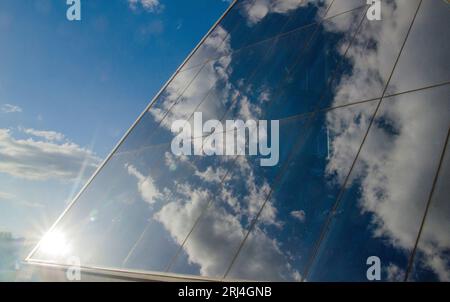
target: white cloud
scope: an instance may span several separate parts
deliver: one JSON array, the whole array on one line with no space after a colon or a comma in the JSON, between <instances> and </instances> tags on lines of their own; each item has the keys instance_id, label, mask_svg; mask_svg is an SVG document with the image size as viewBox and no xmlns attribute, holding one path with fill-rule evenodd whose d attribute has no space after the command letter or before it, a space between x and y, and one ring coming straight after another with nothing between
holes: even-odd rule
<instances>
[{"instance_id":1,"label":"white cloud","mask_svg":"<svg viewBox=\"0 0 450 302\"><path fill-rule=\"evenodd\" d=\"M268 14L273 13L284 14L296 9L302 6L307 6L309 1L299 0L259 0L257 1L248 1L244 6L244 13L246 14L249 24L253 25L259 22L267 16Z\"/></svg>"},{"instance_id":2,"label":"white cloud","mask_svg":"<svg viewBox=\"0 0 450 302\"><path fill-rule=\"evenodd\" d=\"M42 138L48 141L63 141L66 137L61 133L55 131L35 130L37 129L27 128L20 128L20 130L26 134L30 135L35 137Z\"/></svg>"},{"instance_id":3,"label":"white cloud","mask_svg":"<svg viewBox=\"0 0 450 302\"><path fill-rule=\"evenodd\" d=\"M297 211L293 211L289 214L293 217L301 222L304 222L306 218L306 214L303 210L299 210Z\"/></svg>"},{"instance_id":4,"label":"white cloud","mask_svg":"<svg viewBox=\"0 0 450 302\"><path fill-rule=\"evenodd\" d=\"M200 214L202 210L206 205L210 197L208 191L200 188L196 189L192 189L189 185L185 184L182 185L178 184L175 188L176 192L182 197L171 201L164 205L159 212L155 214L154 218L162 223L171 234L174 239L178 242L181 243L187 235L188 231L185 226L192 226L194 222ZM168 198L173 199L173 193L169 197L165 195L164 199Z\"/></svg>"},{"instance_id":5,"label":"white cloud","mask_svg":"<svg viewBox=\"0 0 450 302\"><path fill-rule=\"evenodd\" d=\"M156 36L159 35L164 32L164 23L160 20L154 20L149 23L143 25L139 27L138 34L141 39L145 39L152 36Z\"/></svg>"},{"instance_id":6,"label":"white cloud","mask_svg":"<svg viewBox=\"0 0 450 302\"><path fill-rule=\"evenodd\" d=\"M221 204L227 200L222 200L217 195L204 215L200 224L191 235L185 245L184 250L187 254L190 263L194 263L200 266L200 274L205 276L220 277L224 274L226 269L231 262L231 258L237 247L242 240L246 231L246 225L241 223L239 216L227 211ZM231 279L236 275L240 278L263 280L280 280L284 278L291 279L298 274L287 264L276 240L271 239L257 227L246 243L242 258L246 260L234 266L237 270L233 269ZM187 184L176 186L181 198L174 198L173 194L166 197L168 201L153 218L161 222L178 244L182 243L189 231L188 226L192 226L212 196L211 192L196 185L195 189ZM250 251L249 255L245 254Z\"/></svg>"},{"instance_id":7,"label":"white cloud","mask_svg":"<svg viewBox=\"0 0 450 302\"><path fill-rule=\"evenodd\" d=\"M172 171L178 170L179 164L183 163L184 164L189 164L189 157L185 155L175 156L170 152L165 152L165 156L164 157L166 166Z\"/></svg>"},{"instance_id":8,"label":"white cloud","mask_svg":"<svg viewBox=\"0 0 450 302\"><path fill-rule=\"evenodd\" d=\"M0 111L4 113L19 113L23 111L21 107L14 105L9 104L5 104L0 106Z\"/></svg>"},{"instance_id":9,"label":"white cloud","mask_svg":"<svg viewBox=\"0 0 450 302\"><path fill-rule=\"evenodd\" d=\"M3 200L10 200L15 198L15 195L10 193L2 192L0 190L0 199Z\"/></svg>"},{"instance_id":10,"label":"white cloud","mask_svg":"<svg viewBox=\"0 0 450 302\"><path fill-rule=\"evenodd\" d=\"M339 84L335 90L335 98L334 105L340 105L351 101L355 101L379 97L389 76L414 14L417 7L418 1L404 0L398 0L383 3L383 22L364 22L363 27L359 32L352 44L352 46L347 53L347 58L352 65L352 71L341 79ZM343 17L329 19L323 24L327 30L333 32L341 32L346 31L350 24L355 22L355 18ZM359 21L361 10L353 12L354 17ZM343 56L347 43L343 43L339 50ZM364 86L364 90L359 88Z\"/></svg>"},{"instance_id":11,"label":"white cloud","mask_svg":"<svg viewBox=\"0 0 450 302\"><path fill-rule=\"evenodd\" d=\"M405 271L403 270L398 266L392 263L390 263L385 269L385 270L387 277L387 281L394 282L399 282L403 281L405 275Z\"/></svg>"},{"instance_id":12,"label":"white cloud","mask_svg":"<svg viewBox=\"0 0 450 302\"><path fill-rule=\"evenodd\" d=\"M157 198L161 196L160 192L159 192L154 183L154 180L149 176L145 176L136 169L133 165L127 164L125 167L127 168L128 174L133 176L137 178L138 182L138 189L144 201L148 202L149 204L153 204L155 203Z\"/></svg>"},{"instance_id":13,"label":"white cloud","mask_svg":"<svg viewBox=\"0 0 450 302\"><path fill-rule=\"evenodd\" d=\"M280 243L276 238L271 238L258 227L256 227L248 238L235 264L230 272L229 279L237 278L247 280L280 281L301 281L301 276L298 270L292 267L289 261L289 257L283 250L283 248Z\"/></svg>"},{"instance_id":14,"label":"white cloud","mask_svg":"<svg viewBox=\"0 0 450 302\"><path fill-rule=\"evenodd\" d=\"M70 142L60 143L38 140L32 138L22 139L16 139L8 129L0 129L0 172L5 173L20 178L35 180L45 180L50 179L71 180L75 179L83 172L89 174L93 172L100 162L100 159L91 151Z\"/></svg>"},{"instance_id":15,"label":"white cloud","mask_svg":"<svg viewBox=\"0 0 450 302\"><path fill-rule=\"evenodd\" d=\"M159 2L161 1L157 0L128 0L129 5L131 9L135 10L140 6L145 10L151 12L160 12L164 9L164 5Z\"/></svg>"},{"instance_id":16,"label":"white cloud","mask_svg":"<svg viewBox=\"0 0 450 302\"><path fill-rule=\"evenodd\" d=\"M331 17L344 12L354 9L358 7L361 7L367 4L367 0L334 0L336 1L328 0L323 0L324 4L324 7L328 7L332 2L332 4L328 10L326 17L327 18Z\"/></svg>"},{"instance_id":17,"label":"white cloud","mask_svg":"<svg viewBox=\"0 0 450 302\"><path fill-rule=\"evenodd\" d=\"M215 169L210 166L205 170L206 171L201 172L197 170L195 171L195 175L199 176L201 179L207 182L213 182L220 183L224 177L226 173L226 169L225 171L224 169L219 167L220 168Z\"/></svg>"},{"instance_id":18,"label":"white cloud","mask_svg":"<svg viewBox=\"0 0 450 302\"><path fill-rule=\"evenodd\" d=\"M271 94L269 90L263 90L260 94L258 99L261 103L268 102L269 102L271 98Z\"/></svg>"}]
</instances>

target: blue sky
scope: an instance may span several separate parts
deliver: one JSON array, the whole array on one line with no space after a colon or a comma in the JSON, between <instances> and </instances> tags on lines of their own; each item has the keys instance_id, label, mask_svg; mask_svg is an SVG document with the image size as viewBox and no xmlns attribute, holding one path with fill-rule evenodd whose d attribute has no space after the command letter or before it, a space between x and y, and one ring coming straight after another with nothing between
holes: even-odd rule
<instances>
[{"instance_id":1,"label":"blue sky","mask_svg":"<svg viewBox=\"0 0 450 302\"><path fill-rule=\"evenodd\" d=\"M66 18L67 5L64 0L33 0L17 1L9 0L0 2L0 138L3 149L10 153L0 161L0 230L12 231L17 236L36 236L35 231L42 232L52 223L93 170L95 165L106 156L153 97L211 26L228 7L229 2L220 0L172 1L144 1L120 0L82 1L82 22L69 22ZM49 172L44 165L53 156L53 164L69 167L72 171ZM84 161L87 167L81 175L76 174Z\"/></svg>"}]
</instances>

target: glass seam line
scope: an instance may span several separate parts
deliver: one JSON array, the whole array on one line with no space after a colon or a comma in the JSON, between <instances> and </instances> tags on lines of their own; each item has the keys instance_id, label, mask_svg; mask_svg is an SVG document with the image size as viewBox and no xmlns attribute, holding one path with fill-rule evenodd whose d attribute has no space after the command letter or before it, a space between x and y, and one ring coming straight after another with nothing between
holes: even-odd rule
<instances>
[{"instance_id":1,"label":"glass seam line","mask_svg":"<svg viewBox=\"0 0 450 302\"><path fill-rule=\"evenodd\" d=\"M415 243L409 258L408 263L407 269L404 278L404 282L408 281L408 278L411 272L415 257L417 249L428 214L435 190L443 162L445 157L450 135L450 127L447 132L447 135L445 140L444 145L440 158L439 162L434 178L431 190L429 195L424 213L422 218L421 223Z\"/></svg>"},{"instance_id":2,"label":"glass seam line","mask_svg":"<svg viewBox=\"0 0 450 302\"><path fill-rule=\"evenodd\" d=\"M338 208L341 202L346 189L347 184L355 166L369 133L384 98L388 88L397 65L402 54L412 28L414 24L422 3L422 0L420 0L415 13L413 17L412 21L409 27L401 48L394 64L380 100L377 105L371 119L361 144L353 161L348 172L339 192L334 205L329 214L326 220L322 226L320 234L314 245L312 253L308 260L302 275L302 281L305 281L309 275L310 269L317 256L321 244L328 232L328 229L336 211Z\"/></svg>"},{"instance_id":3,"label":"glass seam line","mask_svg":"<svg viewBox=\"0 0 450 302\"><path fill-rule=\"evenodd\" d=\"M177 259L188 239L209 207L212 201L212 196L208 201L204 209L201 210L200 214L195 221L193 225L180 246L179 247L169 263L167 264L165 272L168 272L176 262ZM249 84L263 65L264 67L264 61L267 57L273 50L278 42L278 39L273 39L273 42L262 57L260 61L253 70L247 80ZM223 184L223 183L231 171L228 168L227 171L220 181L220 188ZM190 119L197 109L202 105L206 98L204 98L196 107L193 112L189 118ZM291 19L293 15L292 14L284 24L281 30L285 28ZM236 101L240 95L240 91L238 91L238 96L234 97ZM228 108L231 108L235 102L232 102ZM205 141L202 141L202 147L205 143ZM226 113L221 119L222 121ZM236 159L236 156L232 160Z\"/></svg>"},{"instance_id":4,"label":"glass seam line","mask_svg":"<svg viewBox=\"0 0 450 302\"><path fill-rule=\"evenodd\" d=\"M294 146L291 150L288 157L281 168L279 173L277 174L269 193L266 197L257 214L252 221L239 247L235 253L231 262L227 270L223 276L223 280L227 277L239 255L249 236L257 222L268 201L270 199L275 187L276 187L283 176L291 160L295 153L301 146L303 142L301 135L297 140ZM366 12L369 7L367 6L366 10L363 12L362 17L358 25L350 39L348 43L347 48L345 52L342 56L342 60L340 60L327 82L327 87L332 85L334 81L341 63L346 56L357 36L363 24L365 19L364 17ZM324 90L317 104L316 108L318 108L325 97L325 90ZM304 127L307 129L311 126L315 113L311 117L310 115L307 125Z\"/></svg>"},{"instance_id":5,"label":"glass seam line","mask_svg":"<svg viewBox=\"0 0 450 302\"><path fill-rule=\"evenodd\" d=\"M50 231L54 229L58 223L73 206L81 195L90 184L97 175L103 168L107 162L113 155L117 149L121 146L130 133L153 105L162 93L174 79L181 70L193 55L195 52L203 43L210 34L218 25L228 13L235 5L238 0L233 0L233 1L218 20L211 27L208 31L180 65L177 69L156 94L131 126L126 132L109 154L106 157L79 192L72 200L69 204L57 219L51 226L49 230ZM37 250L40 246L41 240L36 245L30 252L25 259L27 262Z\"/></svg>"}]
</instances>

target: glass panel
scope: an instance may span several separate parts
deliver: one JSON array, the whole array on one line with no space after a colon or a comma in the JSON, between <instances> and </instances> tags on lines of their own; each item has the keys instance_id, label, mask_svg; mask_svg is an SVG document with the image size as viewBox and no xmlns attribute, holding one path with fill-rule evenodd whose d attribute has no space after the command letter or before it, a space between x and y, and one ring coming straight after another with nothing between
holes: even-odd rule
<instances>
[{"instance_id":1,"label":"glass panel","mask_svg":"<svg viewBox=\"0 0 450 302\"><path fill-rule=\"evenodd\" d=\"M450 40L448 37L448 30L450 27L450 9L449 5L446 1L433 0L429 1L423 1L419 12L394 74L388 91L391 93L401 92L450 81L450 61L447 56L450 52Z\"/></svg>"},{"instance_id":2,"label":"glass panel","mask_svg":"<svg viewBox=\"0 0 450 302\"><path fill-rule=\"evenodd\" d=\"M337 106L363 100L374 99L381 97L393 68L393 66L399 55L401 47L404 42L415 13L419 4L418 0L398 0L394 1L386 1L382 2L382 21L369 21L366 19L352 46L346 56L345 64L341 66L334 90L334 99L331 106Z\"/></svg>"},{"instance_id":3,"label":"glass panel","mask_svg":"<svg viewBox=\"0 0 450 302\"><path fill-rule=\"evenodd\" d=\"M417 236L420 224L450 123L450 101L449 97L450 86L446 86L386 99L382 104L358 160L346 185L346 189L333 215L317 254L309 275L305 276L309 281L368 281L366 274L368 267L365 263L369 257L376 256L381 260L382 280L398 280L402 278L411 251ZM347 157L347 148L360 143L352 140L353 136L349 133L338 138L341 148L334 150L331 156L329 167L342 185L348 171L342 170L343 164L353 161L353 157ZM338 111L331 111L338 126L342 118ZM308 255L309 260L314 255ZM355 128L350 124L349 129Z\"/></svg>"},{"instance_id":4,"label":"glass panel","mask_svg":"<svg viewBox=\"0 0 450 302\"><path fill-rule=\"evenodd\" d=\"M250 113L259 111L249 98L256 97L255 103L263 101L264 94L271 89L271 85L275 85L279 76L292 62L297 55L298 49L302 48L314 30L314 26L308 26L279 39L267 40L215 61L210 61L198 68L185 71L179 74L177 78L182 79L186 76L186 80L189 84L184 84L180 94L170 92L163 95L167 100L158 103L150 109L150 113L158 120L164 119L162 125L165 130L170 129L171 125L175 120L184 119L192 121L194 112L203 112L206 119L222 119L227 111L232 107L247 113L245 119L251 118ZM253 106L255 108L248 108L244 105ZM174 83L171 87L176 87L178 83ZM296 44L299 48L291 47ZM253 90L257 91L254 97Z\"/></svg>"},{"instance_id":5,"label":"glass panel","mask_svg":"<svg viewBox=\"0 0 450 302\"><path fill-rule=\"evenodd\" d=\"M209 60L216 60L222 56L238 51L265 40L275 38L278 34L290 32L294 30L298 30L305 26L311 26L317 21L325 9L322 1L295 1L287 3L281 2L270 3L265 1L259 1L250 0L237 3L228 14L213 31L203 44L202 44L182 70L188 69L203 63Z\"/></svg>"},{"instance_id":6,"label":"glass panel","mask_svg":"<svg viewBox=\"0 0 450 302\"><path fill-rule=\"evenodd\" d=\"M313 117L309 125L299 128L289 127L289 131L297 133L302 144L294 149L287 170L283 173L280 181L276 186L270 200L265 206L258 222L245 244L230 272L228 279L249 279L265 281L299 281L319 230L330 210L339 192L340 187L339 178L333 171L333 155L346 146L342 146L342 137L348 137L351 133L353 142L352 146L346 150L346 157L353 158L356 154L358 145L362 140L368 126L369 120L375 110L376 102L359 104L329 112L323 112ZM343 161L338 165L344 173L350 169L350 162ZM336 115L345 118L337 120ZM350 125L354 126L349 130Z\"/></svg>"},{"instance_id":7,"label":"glass panel","mask_svg":"<svg viewBox=\"0 0 450 302\"><path fill-rule=\"evenodd\" d=\"M182 253L175 260L170 270L172 272L186 274L192 274L218 278L222 277L233 256L234 252L237 248L247 227L258 211L271 189L271 185L282 165L286 160L292 147L298 139L298 135L305 126L306 119L290 119L280 124L280 135L283 139L279 145L279 160L277 165L263 168L260 164L260 156L251 157L243 156L227 158L225 163L218 165L214 168L225 170L228 160L233 160L233 166L230 171L229 178L223 182L217 191L210 194L214 197L210 206L196 225L183 248ZM183 213L180 208L179 214ZM299 129L293 132L292 129Z\"/></svg>"},{"instance_id":8,"label":"glass panel","mask_svg":"<svg viewBox=\"0 0 450 302\"><path fill-rule=\"evenodd\" d=\"M244 5L241 11L243 18L241 22L237 27L236 34L231 36L231 45L234 50L239 49L243 47L268 38L276 36L277 34L286 32L293 29L313 23L319 18L322 5L321 1L305 1L300 0L296 1L255 1L253 5Z\"/></svg>"},{"instance_id":9,"label":"glass panel","mask_svg":"<svg viewBox=\"0 0 450 302\"><path fill-rule=\"evenodd\" d=\"M203 103L197 110L210 113L217 119L254 118L261 118L278 119L297 114L307 113L330 105L333 91L328 87L331 76L344 59L338 50L349 46L349 42L362 17L364 10L360 9L325 21L323 26L307 26L275 39L237 53L230 63L232 72L228 80L235 85L225 86L225 90L214 97L220 98L220 102L211 98ZM225 103L232 106L216 112L218 103ZM334 30L332 24L345 23L349 27L343 27L339 30ZM250 63L242 64L242 60L248 61L251 57ZM243 55L244 51L249 55Z\"/></svg>"},{"instance_id":10,"label":"glass panel","mask_svg":"<svg viewBox=\"0 0 450 302\"><path fill-rule=\"evenodd\" d=\"M158 191L159 185L155 180L161 181L163 185L167 170L161 161L167 148L166 144L153 146L134 152L119 152L111 158L103 168L52 232L50 238L57 236L48 242L44 239L42 246L33 257L37 259L64 262L68 260L68 255L78 257L83 265L91 265L121 268L123 262L141 231L146 227L147 221L154 213L159 195ZM66 250L52 252L53 245L60 245L67 246ZM157 254L146 260L157 264L162 260ZM154 238L154 242L158 242L162 238ZM143 263L142 268L151 268ZM159 250L164 251L162 243Z\"/></svg>"},{"instance_id":11,"label":"glass panel","mask_svg":"<svg viewBox=\"0 0 450 302\"><path fill-rule=\"evenodd\" d=\"M235 53L232 57L230 70L232 70L228 79L228 85L224 86L216 95L217 99L210 98L201 105L198 110L204 112L209 112L211 117L222 120L225 116L229 119L236 117L247 119L252 118L254 119L262 117L262 110L266 104L270 103L275 94L280 92L279 90L280 83L287 77L287 71L291 69L297 60L303 56L306 45L316 29L316 25L311 25L297 30L285 36L263 42L254 46ZM218 102L228 104L226 110L214 111L214 107L216 107Z\"/></svg>"},{"instance_id":12,"label":"glass panel","mask_svg":"<svg viewBox=\"0 0 450 302\"><path fill-rule=\"evenodd\" d=\"M309 112L328 107L332 104L333 96L333 91L331 83L338 80L345 75L340 66L347 65L347 60L342 54L350 47L350 43L363 17L364 9L359 9L354 11L328 19L318 27L314 35L308 42L307 48L303 50L295 60L290 69L286 72L280 85L274 89L270 102L266 102L262 110L270 119L276 119Z\"/></svg>"},{"instance_id":13,"label":"glass panel","mask_svg":"<svg viewBox=\"0 0 450 302\"><path fill-rule=\"evenodd\" d=\"M448 143L443 161L433 195L430 206L419 242L414 260L413 270L408 279L409 281L434 282L440 281L445 282L450 282L450 238L449 234L450 226L450 202L449 204L450 188L447 183L450 178L450 143Z\"/></svg>"}]
</instances>

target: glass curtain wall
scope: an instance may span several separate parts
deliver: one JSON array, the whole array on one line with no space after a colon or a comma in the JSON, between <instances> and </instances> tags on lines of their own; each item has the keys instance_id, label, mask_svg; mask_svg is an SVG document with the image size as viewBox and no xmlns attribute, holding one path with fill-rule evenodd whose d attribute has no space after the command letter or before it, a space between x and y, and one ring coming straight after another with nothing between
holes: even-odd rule
<instances>
[{"instance_id":1,"label":"glass curtain wall","mask_svg":"<svg viewBox=\"0 0 450 302\"><path fill-rule=\"evenodd\" d=\"M450 26L450 6L443 0L402 0L382 1L381 21L367 19L368 6L365 0L284 1L280 0L237 0L164 88L30 256L32 262L65 264L75 257L81 261L81 266L199 277L216 280L305 281L367 281L367 259L373 255L381 259L382 281L450 281L449 143L450 109L450 41L447 37ZM261 166L262 155L175 155L170 147L176 134L171 127L175 121L182 120L194 127L194 113L202 113L203 121L250 120L279 120L279 160L274 166ZM205 132L191 139L193 145L208 146L213 134Z\"/></svg>"}]
</instances>

